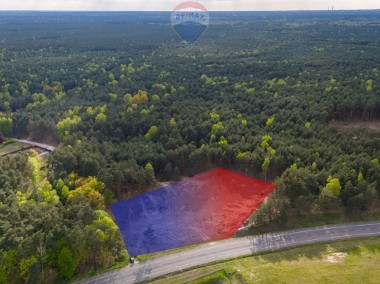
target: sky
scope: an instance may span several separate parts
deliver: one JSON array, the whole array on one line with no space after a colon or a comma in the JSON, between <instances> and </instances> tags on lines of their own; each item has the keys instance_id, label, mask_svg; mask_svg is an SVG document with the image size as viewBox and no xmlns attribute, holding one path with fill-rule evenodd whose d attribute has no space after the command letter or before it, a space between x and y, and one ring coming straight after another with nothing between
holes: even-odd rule
<instances>
[{"instance_id":1,"label":"sky","mask_svg":"<svg viewBox=\"0 0 380 284\"><path fill-rule=\"evenodd\" d=\"M75 11L171 11L178 4L187 0L0 0L0 10L66 10ZM377 9L380 9L380 0L201 0L200 2L210 11L261 11L294 10L326 10L334 6L335 10Z\"/></svg>"}]
</instances>

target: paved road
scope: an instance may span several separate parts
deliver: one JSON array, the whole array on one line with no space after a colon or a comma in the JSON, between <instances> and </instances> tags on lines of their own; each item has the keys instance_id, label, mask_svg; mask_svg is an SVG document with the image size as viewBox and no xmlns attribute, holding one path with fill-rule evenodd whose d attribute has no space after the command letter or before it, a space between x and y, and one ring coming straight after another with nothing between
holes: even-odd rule
<instances>
[{"instance_id":1,"label":"paved road","mask_svg":"<svg viewBox=\"0 0 380 284\"><path fill-rule=\"evenodd\" d=\"M345 239L363 237L380 236L380 222L369 222L367 223L358 223L328 226L277 233L246 237L205 244L197 247L144 262L137 263L88 279L78 282L82 284L87 283L134 283L148 280L153 278L185 269L215 261L271 250L323 242L328 242Z\"/></svg>"},{"instance_id":2,"label":"paved road","mask_svg":"<svg viewBox=\"0 0 380 284\"><path fill-rule=\"evenodd\" d=\"M51 152L55 150L55 147L51 145L40 143L33 141L26 140L20 139L14 139L14 141L15 141L31 145L33 146L33 145L46 150Z\"/></svg>"}]
</instances>

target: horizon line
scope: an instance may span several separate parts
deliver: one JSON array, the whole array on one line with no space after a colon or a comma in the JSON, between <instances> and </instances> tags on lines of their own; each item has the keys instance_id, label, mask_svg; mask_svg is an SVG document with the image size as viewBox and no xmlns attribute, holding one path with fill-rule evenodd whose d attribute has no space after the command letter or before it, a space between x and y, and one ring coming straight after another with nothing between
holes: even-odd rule
<instances>
[{"instance_id":1,"label":"horizon line","mask_svg":"<svg viewBox=\"0 0 380 284\"><path fill-rule=\"evenodd\" d=\"M218 10L206 11L210 13L217 12L305 12L305 11L309 12L316 11L314 12L326 11L330 12L349 11L380 11L380 8L364 8L360 9L336 9L332 10L326 9L311 9L289 10L284 9L274 10ZM173 10L30 10L16 9L11 10L0 10L0 14L2 12L79 12L77 13L84 12L89 12L87 13L96 12L104 13L111 12L150 12L148 13L155 12L173 12Z\"/></svg>"}]
</instances>

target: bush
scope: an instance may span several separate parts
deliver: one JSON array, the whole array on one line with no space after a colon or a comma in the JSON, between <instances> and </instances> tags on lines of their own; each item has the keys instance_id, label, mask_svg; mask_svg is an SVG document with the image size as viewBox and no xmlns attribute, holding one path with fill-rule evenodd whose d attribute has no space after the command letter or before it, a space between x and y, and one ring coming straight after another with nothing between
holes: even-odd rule
<instances>
[{"instance_id":1,"label":"bush","mask_svg":"<svg viewBox=\"0 0 380 284\"><path fill-rule=\"evenodd\" d=\"M15 139L11 138L9 139L4 142L3 141L3 145L8 145L16 142L13 140Z\"/></svg>"}]
</instances>

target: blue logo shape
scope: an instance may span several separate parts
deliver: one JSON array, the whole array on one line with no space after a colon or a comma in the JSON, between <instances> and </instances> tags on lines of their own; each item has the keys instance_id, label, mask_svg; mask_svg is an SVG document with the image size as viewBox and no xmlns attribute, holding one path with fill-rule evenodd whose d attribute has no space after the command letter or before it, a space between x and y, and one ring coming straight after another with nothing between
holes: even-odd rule
<instances>
[{"instance_id":1,"label":"blue logo shape","mask_svg":"<svg viewBox=\"0 0 380 284\"><path fill-rule=\"evenodd\" d=\"M209 23L209 13L205 7L201 4L197 2L187 1L189 2L184 2L176 6L171 14L171 23L174 30L179 36L182 40L189 44L193 44L201 37L208 27Z\"/></svg>"}]
</instances>

